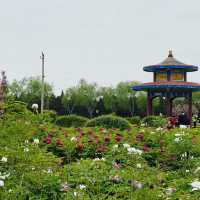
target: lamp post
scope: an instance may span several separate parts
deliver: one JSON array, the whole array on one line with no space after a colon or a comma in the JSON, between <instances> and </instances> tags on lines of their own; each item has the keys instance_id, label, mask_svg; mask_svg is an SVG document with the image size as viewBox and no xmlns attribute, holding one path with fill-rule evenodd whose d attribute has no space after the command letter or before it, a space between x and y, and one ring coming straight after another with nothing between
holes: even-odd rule
<instances>
[{"instance_id":1,"label":"lamp post","mask_svg":"<svg viewBox=\"0 0 200 200\"><path fill-rule=\"evenodd\" d=\"M43 51L41 56L42 64L42 81L41 96L41 114L43 114L44 108L44 77L45 79L44 72L44 55Z\"/></svg>"}]
</instances>

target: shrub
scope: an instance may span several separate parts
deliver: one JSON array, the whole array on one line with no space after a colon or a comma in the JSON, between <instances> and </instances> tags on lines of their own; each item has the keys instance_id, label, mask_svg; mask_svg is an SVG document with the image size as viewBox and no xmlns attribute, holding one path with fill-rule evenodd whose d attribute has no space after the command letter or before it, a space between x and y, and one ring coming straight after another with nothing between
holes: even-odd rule
<instances>
[{"instance_id":1,"label":"shrub","mask_svg":"<svg viewBox=\"0 0 200 200\"><path fill-rule=\"evenodd\" d=\"M51 110L44 110L44 112L45 113L41 114L41 116L43 120L43 121L47 122L51 122L51 123L56 121L57 113L55 111Z\"/></svg>"},{"instance_id":2,"label":"shrub","mask_svg":"<svg viewBox=\"0 0 200 200\"><path fill-rule=\"evenodd\" d=\"M138 125L140 124L141 120L140 116L133 116L135 117L130 117L126 118L131 124Z\"/></svg>"},{"instance_id":3,"label":"shrub","mask_svg":"<svg viewBox=\"0 0 200 200\"><path fill-rule=\"evenodd\" d=\"M19 101L13 101L15 102L10 102L6 104L6 112L12 113L16 113L20 114L24 113L28 111L27 108L27 107L26 103Z\"/></svg>"},{"instance_id":4,"label":"shrub","mask_svg":"<svg viewBox=\"0 0 200 200\"><path fill-rule=\"evenodd\" d=\"M146 126L155 127L161 127L167 124L167 119L164 118L159 116L146 116L148 117L144 117L142 121L142 123L148 125Z\"/></svg>"},{"instance_id":5,"label":"shrub","mask_svg":"<svg viewBox=\"0 0 200 200\"><path fill-rule=\"evenodd\" d=\"M56 121L56 124L60 126L67 127L83 127L88 120L89 119L81 116L73 115L69 115L67 116L59 116Z\"/></svg>"},{"instance_id":6,"label":"shrub","mask_svg":"<svg viewBox=\"0 0 200 200\"><path fill-rule=\"evenodd\" d=\"M105 115L103 116L97 117L88 121L86 124L87 127L94 127L98 126L108 128L114 128L125 129L130 128L130 123L125 119L121 117L113 116L109 115Z\"/></svg>"}]
</instances>

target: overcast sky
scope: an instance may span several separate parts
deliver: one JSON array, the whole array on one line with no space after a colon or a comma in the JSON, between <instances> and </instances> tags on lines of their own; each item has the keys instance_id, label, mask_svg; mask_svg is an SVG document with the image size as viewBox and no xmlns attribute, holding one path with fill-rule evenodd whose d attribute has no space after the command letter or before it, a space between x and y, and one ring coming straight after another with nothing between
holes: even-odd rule
<instances>
[{"instance_id":1,"label":"overcast sky","mask_svg":"<svg viewBox=\"0 0 200 200\"><path fill-rule=\"evenodd\" d=\"M41 51L44 51L46 58L46 79L51 83L53 83L56 93L70 86L77 84L80 79L83 78L90 82L96 82L100 85L116 85L119 81L136 80L143 82L152 80L152 75L142 70L143 65L155 64L163 60L167 55L169 49L172 49L174 54L177 59L188 64L200 65L200 0L85 0L0 0L0 68L6 71L9 81L15 79L19 80L24 77L40 75L41 71L41 62L40 57ZM200 72L190 73L189 80L200 82Z\"/></svg>"}]
</instances>

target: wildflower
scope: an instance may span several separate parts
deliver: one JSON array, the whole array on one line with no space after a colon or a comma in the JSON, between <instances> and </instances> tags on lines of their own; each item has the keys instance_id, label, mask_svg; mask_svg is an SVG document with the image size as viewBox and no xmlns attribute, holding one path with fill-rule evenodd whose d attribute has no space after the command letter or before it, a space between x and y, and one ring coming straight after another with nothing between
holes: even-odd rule
<instances>
[{"instance_id":1,"label":"wildflower","mask_svg":"<svg viewBox=\"0 0 200 200\"><path fill-rule=\"evenodd\" d=\"M112 167L116 169L120 169L121 167L120 163L119 163L115 161L112 162Z\"/></svg>"},{"instance_id":2,"label":"wildflower","mask_svg":"<svg viewBox=\"0 0 200 200\"><path fill-rule=\"evenodd\" d=\"M97 150L95 150L99 153L102 153L106 151L107 150L106 146L102 145L98 145L100 146L97 146Z\"/></svg>"},{"instance_id":3,"label":"wildflower","mask_svg":"<svg viewBox=\"0 0 200 200\"><path fill-rule=\"evenodd\" d=\"M86 186L82 184L80 184L79 187L81 190L86 189Z\"/></svg>"},{"instance_id":4,"label":"wildflower","mask_svg":"<svg viewBox=\"0 0 200 200\"><path fill-rule=\"evenodd\" d=\"M126 143L122 145L124 146L122 147L126 148L130 148L130 145Z\"/></svg>"},{"instance_id":5,"label":"wildflower","mask_svg":"<svg viewBox=\"0 0 200 200\"><path fill-rule=\"evenodd\" d=\"M67 182L61 184L61 188L60 191L64 192L68 191L69 187L70 188Z\"/></svg>"},{"instance_id":6,"label":"wildflower","mask_svg":"<svg viewBox=\"0 0 200 200\"><path fill-rule=\"evenodd\" d=\"M38 145L39 143L39 139L35 138L33 141L34 144Z\"/></svg>"},{"instance_id":7,"label":"wildflower","mask_svg":"<svg viewBox=\"0 0 200 200\"><path fill-rule=\"evenodd\" d=\"M174 188L167 188L165 191L167 195L171 195L172 193L176 192L176 189Z\"/></svg>"},{"instance_id":8,"label":"wildflower","mask_svg":"<svg viewBox=\"0 0 200 200\"><path fill-rule=\"evenodd\" d=\"M195 181L190 184L192 187L192 191L200 190L200 182L199 181Z\"/></svg>"},{"instance_id":9,"label":"wildflower","mask_svg":"<svg viewBox=\"0 0 200 200\"><path fill-rule=\"evenodd\" d=\"M76 137L72 137L71 140L72 141L76 141Z\"/></svg>"},{"instance_id":10,"label":"wildflower","mask_svg":"<svg viewBox=\"0 0 200 200\"><path fill-rule=\"evenodd\" d=\"M2 175L1 174L0 172L0 180L4 180L10 176L10 173Z\"/></svg>"},{"instance_id":11,"label":"wildflower","mask_svg":"<svg viewBox=\"0 0 200 200\"><path fill-rule=\"evenodd\" d=\"M26 148L24 148L24 152L29 152L29 150L26 146Z\"/></svg>"},{"instance_id":12,"label":"wildflower","mask_svg":"<svg viewBox=\"0 0 200 200\"><path fill-rule=\"evenodd\" d=\"M27 140L26 139L24 143L27 144L30 142Z\"/></svg>"},{"instance_id":13,"label":"wildflower","mask_svg":"<svg viewBox=\"0 0 200 200\"><path fill-rule=\"evenodd\" d=\"M161 127L159 127L155 130L158 132L163 130L163 128Z\"/></svg>"},{"instance_id":14,"label":"wildflower","mask_svg":"<svg viewBox=\"0 0 200 200\"><path fill-rule=\"evenodd\" d=\"M47 173L53 173L53 170L50 168L48 168L47 171Z\"/></svg>"},{"instance_id":15,"label":"wildflower","mask_svg":"<svg viewBox=\"0 0 200 200\"><path fill-rule=\"evenodd\" d=\"M108 143L110 142L110 137L109 136L105 136L104 139L105 142Z\"/></svg>"},{"instance_id":16,"label":"wildflower","mask_svg":"<svg viewBox=\"0 0 200 200\"><path fill-rule=\"evenodd\" d=\"M142 153L142 151L133 147L129 147L131 148L127 148L128 154L137 154L141 155Z\"/></svg>"},{"instance_id":17,"label":"wildflower","mask_svg":"<svg viewBox=\"0 0 200 200\"><path fill-rule=\"evenodd\" d=\"M122 139L123 138L121 134L116 134L115 139L117 142L120 142Z\"/></svg>"},{"instance_id":18,"label":"wildflower","mask_svg":"<svg viewBox=\"0 0 200 200\"><path fill-rule=\"evenodd\" d=\"M143 151L148 152L149 150L148 144L144 144L143 149Z\"/></svg>"},{"instance_id":19,"label":"wildflower","mask_svg":"<svg viewBox=\"0 0 200 200\"><path fill-rule=\"evenodd\" d=\"M142 133L140 133L136 135L136 140L138 141L142 141L144 138L144 134Z\"/></svg>"},{"instance_id":20,"label":"wildflower","mask_svg":"<svg viewBox=\"0 0 200 200\"><path fill-rule=\"evenodd\" d=\"M109 177L110 180L115 183L120 183L122 181L121 177L120 177L117 175Z\"/></svg>"},{"instance_id":21,"label":"wildflower","mask_svg":"<svg viewBox=\"0 0 200 200\"><path fill-rule=\"evenodd\" d=\"M113 150L119 149L118 148L118 144L114 144L116 145L113 145Z\"/></svg>"},{"instance_id":22,"label":"wildflower","mask_svg":"<svg viewBox=\"0 0 200 200\"><path fill-rule=\"evenodd\" d=\"M182 129L186 129L188 127L185 125L180 125L179 128Z\"/></svg>"},{"instance_id":23,"label":"wildflower","mask_svg":"<svg viewBox=\"0 0 200 200\"><path fill-rule=\"evenodd\" d=\"M74 196L76 197L77 196L77 192L73 192Z\"/></svg>"},{"instance_id":24,"label":"wildflower","mask_svg":"<svg viewBox=\"0 0 200 200\"><path fill-rule=\"evenodd\" d=\"M1 162L7 162L8 158L7 160L7 157L2 157Z\"/></svg>"},{"instance_id":25,"label":"wildflower","mask_svg":"<svg viewBox=\"0 0 200 200\"><path fill-rule=\"evenodd\" d=\"M137 163L136 166L138 168L142 168L142 165L139 163Z\"/></svg>"},{"instance_id":26,"label":"wildflower","mask_svg":"<svg viewBox=\"0 0 200 200\"><path fill-rule=\"evenodd\" d=\"M174 135L176 136L174 137L179 137L183 135L183 134L178 133Z\"/></svg>"},{"instance_id":27,"label":"wildflower","mask_svg":"<svg viewBox=\"0 0 200 200\"><path fill-rule=\"evenodd\" d=\"M9 189L8 192L10 193L14 190L11 189Z\"/></svg>"},{"instance_id":28,"label":"wildflower","mask_svg":"<svg viewBox=\"0 0 200 200\"><path fill-rule=\"evenodd\" d=\"M62 145L63 147L63 141L62 143L61 139L57 139L56 141L56 145L61 147Z\"/></svg>"},{"instance_id":29,"label":"wildflower","mask_svg":"<svg viewBox=\"0 0 200 200\"><path fill-rule=\"evenodd\" d=\"M4 181L2 180L0 180L0 187L3 187L4 185Z\"/></svg>"},{"instance_id":30,"label":"wildflower","mask_svg":"<svg viewBox=\"0 0 200 200\"><path fill-rule=\"evenodd\" d=\"M189 173L190 171L191 170L186 170L186 173Z\"/></svg>"},{"instance_id":31,"label":"wildflower","mask_svg":"<svg viewBox=\"0 0 200 200\"><path fill-rule=\"evenodd\" d=\"M181 137L177 137L173 140L177 143L178 143L183 139Z\"/></svg>"},{"instance_id":32,"label":"wildflower","mask_svg":"<svg viewBox=\"0 0 200 200\"><path fill-rule=\"evenodd\" d=\"M80 152L82 151L84 146L82 146L84 145L80 143L76 145L75 149Z\"/></svg>"},{"instance_id":33,"label":"wildflower","mask_svg":"<svg viewBox=\"0 0 200 200\"><path fill-rule=\"evenodd\" d=\"M135 189L141 189L143 187L142 183L138 182L140 181L133 180L129 180L128 183Z\"/></svg>"},{"instance_id":34,"label":"wildflower","mask_svg":"<svg viewBox=\"0 0 200 200\"><path fill-rule=\"evenodd\" d=\"M48 137L44 139L44 142L47 144L51 144L51 137L49 135Z\"/></svg>"}]
</instances>

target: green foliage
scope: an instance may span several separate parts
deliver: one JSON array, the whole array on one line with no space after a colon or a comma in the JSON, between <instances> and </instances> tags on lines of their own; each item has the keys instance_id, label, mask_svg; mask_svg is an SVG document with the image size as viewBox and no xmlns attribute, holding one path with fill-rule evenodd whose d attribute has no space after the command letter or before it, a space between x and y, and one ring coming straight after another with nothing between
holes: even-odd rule
<instances>
[{"instance_id":1,"label":"green foliage","mask_svg":"<svg viewBox=\"0 0 200 200\"><path fill-rule=\"evenodd\" d=\"M167 123L167 119L159 116L148 116L143 118L141 123L147 125L145 126L156 127L161 127L166 125Z\"/></svg>"},{"instance_id":2,"label":"green foliage","mask_svg":"<svg viewBox=\"0 0 200 200\"><path fill-rule=\"evenodd\" d=\"M27 107L26 103L19 101L11 101L13 102L9 102L5 105L6 111L6 112L11 113L15 113L22 114L28 111L27 108Z\"/></svg>"},{"instance_id":3,"label":"green foliage","mask_svg":"<svg viewBox=\"0 0 200 200\"><path fill-rule=\"evenodd\" d=\"M97 117L88 121L86 124L87 127L97 127L114 128L125 129L130 128L130 123L125 119L120 117L109 115L105 115L103 116Z\"/></svg>"},{"instance_id":4,"label":"green foliage","mask_svg":"<svg viewBox=\"0 0 200 200\"><path fill-rule=\"evenodd\" d=\"M83 127L88 120L89 119L81 116L75 115L69 115L67 116L61 116L57 117L56 122L57 125L65 127Z\"/></svg>"},{"instance_id":5,"label":"green foliage","mask_svg":"<svg viewBox=\"0 0 200 200\"><path fill-rule=\"evenodd\" d=\"M41 114L42 119L46 122L54 123L55 122L57 117L57 113L55 111L51 110L44 110L43 114Z\"/></svg>"},{"instance_id":6,"label":"green foliage","mask_svg":"<svg viewBox=\"0 0 200 200\"><path fill-rule=\"evenodd\" d=\"M141 123L141 120L140 116L133 116L135 117L130 117L126 118L131 124L138 125Z\"/></svg>"}]
</instances>

